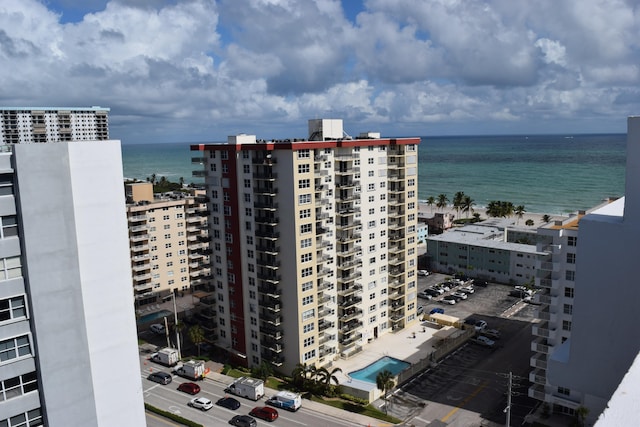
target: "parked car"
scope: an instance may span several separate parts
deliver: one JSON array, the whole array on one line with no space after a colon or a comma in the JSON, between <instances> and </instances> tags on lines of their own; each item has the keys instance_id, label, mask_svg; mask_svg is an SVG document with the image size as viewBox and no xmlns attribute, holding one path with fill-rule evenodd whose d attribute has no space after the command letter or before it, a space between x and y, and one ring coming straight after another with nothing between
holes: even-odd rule
<instances>
[{"instance_id":1,"label":"parked car","mask_svg":"<svg viewBox=\"0 0 640 427\"><path fill-rule=\"evenodd\" d=\"M187 383L183 383L178 386L178 390L189 394L194 395L200 392L200 386L194 383L190 382L185 382Z\"/></svg>"},{"instance_id":2,"label":"parked car","mask_svg":"<svg viewBox=\"0 0 640 427\"><path fill-rule=\"evenodd\" d=\"M150 374L147 378L148 380L165 385L166 385L172 382L172 376L166 372L158 371L159 372L154 372Z\"/></svg>"},{"instance_id":3,"label":"parked car","mask_svg":"<svg viewBox=\"0 0 640 427\"><path fill-rule=\"evenodd\" d=\"M188 406L205 411L206 411L212 408L213 406L212 402L208 399L203 397L199 397L197 398L191 399L188 404Z\"/></svg>"},{"instance_id":4,"label":"parked car","mask_svg":"<svg viewBox=\"0 0 640 427\"><path fill-rule=\"evenodd\" d=\"M436 307L431 310L429 314L444 314L444 309L442 308Z\"/></svg>"},{"instance_id":5,"label":"parked car","mask_svg":"<svg viewBox=\"0 0 640 427\"><path fill-rule=\"evenodd\" d=\"M424 306L418 306L416 311L417 315L420 315L424 313Z\"/></svg>"},{"instance_id":6,"label":"parked car","mask_svg":"<svg viewBox=\"0 0 640 427\"><path fill-rule=\"evenodd\" d=\"M444 288L438 286L434 286L430 288L428 288L435 292L439 295L444 294L445 292Z\"/></svg>"},{"instance_id":7,"label":"parked car","mask_svg":"<svg viewBox=\"0 0 640 427\"><path fill-rule=\"evenodd\" d=\"M484 335L491 338L495 340L498 339L500 339L500 331L496 329L487 329L482 332L483 334Z\"/></svg>"},{"instance_id":8,"label":"parked car","mask_svg":"<svg viewBox=\"0 0 640 427\"><path fill-rule=\"evenodd\" d=\"M444 291L440 292L441 291L431 288L429 288L423 291L424 292L425 292L433 297L439 296L442 293L444 293Z\"/></svg>"},{"instance_id":9,"label":"parked car","mask_svg":"<svg viewBox=\"0 0 640 427\"><path fill-rule=\"evenodd\" d=\"M428 276L430 274L429 271L425 270L418 270L418 273L416 273L420 276Z\"/></svg>"},{"instance_id":10,"label":"parked car","mask_svg":"<svg viewBox=\"0 0 640 427\"><path fill-rule=\"evenodd\" d=\"M467 286L459 288L459 291L469 294L473 294L475 291L475 289L471 286Z\"/></svg>"},{"instance_id":11,"label":"parked car","mask_svg":"<svg viewBox=\"0 0 640 427\"><path fill-rule=\"evenodd\" d=\"M481 280L475 279L473 281L473 285L476 285L482 287L487 287L488 285L488 284L485 280Z\"/></svg>"},{"instance_id":12,"label":"parked car","mask_svg":"<svg viewBox=\"0 0 640 427\"><path fill-rule=\"evenodd\" d=\"M480 335L476 339L471 340L477 344L487 347L494 347L496 342L492 340L485 336Z\"/></svg>"},{"instance_id":13,"label":"parked car","mask_svg":"<svg viewBox=\"0 0 640 427\"><path fill-rule=\"evenodd\" d=\"M158 334L165 334L166 331L164 325L160 324L153 324L151 325L150 326L150 330L155 333Z\"/></svg>"},{"instance_id":14,"label":"parked car","mask_svg":"<svg viewBox=\"0 0 640 427\"><path fill-rule=\"evenodd\" d=\"M251 410L249 414L254 417L262 419L266 421L273 421L277 419L279 415L277 410L273 408L264 406L266 407L256 407Z\"/></svg>"},{"instance_id":15,"label":"parked car","mask_svg":"<svg viewBox=\"0 0 640 427\"><path fill-rule=\"evenodd\" d=\"M466 319L465 318L464 324L468 326L475 326L478 321L478 319L470 317Z\"/></svg>"},{"instance_id":16,"label":"parked car","mask_svg":"<svg viewBox=\"0 0 640 427\"><path fill-rule=\"evenodd\" d=\"M255 419L250 416L246 415L235 415L229 422L229 424L240 427L256 427L257 423Z\"/></svg>"},{"instance_id":17,"label":"parked car","mask_svg":"<svg viewBox=\"0 0 640 427\"><path fill-rule=\"evenodd\" d=\"M468 297L466 293L460 292L455 292L451 295L462 300L466 300Z\"/></svg>"},{"instance_id":18,"label":"parked car","mask_svg":"<svg viewBox=\"0 0 640 427\"><path fill-rule=\"evenodd\" d=\"M488 326L486 321L482 320L478 320L475 325L476 332L477 331L482 331L486 329L487 327Z\"/></svg>"},{"instance_id":19,"label":"parked car","mask_svg":"<svg viewBox=\"0 0 640 427\"><path fill-rule=\"evenodd\" d=\"M425 291L422 291L418 293L418 297L420 298L429 300L432 299L432 295L431 295Z\"/></svg>"},{"instance_id":20,"label":"parked car","mask_svg":"<svg viewBox=\"0 0 640 427\"><path fill-rule=\"evenodd\" d=\"M456 298L450 295L449 296L445 296L441 301L441 302L452 305L456 303Z\"/></svg>"},{"instance_id":21,"label":"parked car","mask_svg":"<svg viewBox=\"0 0 640 427\"><path fill-rule=\"evenodd\" d=\"M445 282L438 284L438 287L442 289L446 292L450 291L451 289L451 283Z\"/></svg>"},{"instance_id":22,"label":"parked car","mask_svg":"<svg viewBox=\"0 0 640 427\"><path fill-rule=\"evenodd\" d=\"M230 397L223 397L216 402L216 405L224 407L231 410L235 410L238 409L241 405L239 401L234 398Z\"/></svg>"}]
</instances>

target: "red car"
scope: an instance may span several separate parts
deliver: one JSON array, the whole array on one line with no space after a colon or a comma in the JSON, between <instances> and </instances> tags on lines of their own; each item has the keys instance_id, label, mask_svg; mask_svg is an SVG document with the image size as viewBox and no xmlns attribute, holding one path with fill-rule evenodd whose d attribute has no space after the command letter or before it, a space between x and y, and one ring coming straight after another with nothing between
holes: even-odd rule
<instances>
[{"instance_id":1,"label":"red car","mask_svg":"<svg viewBox=\"0 0 640 427\"><path fill-rule=\"evenodd\" d=\"M200 386L194 383L188 382L187 383L183 383L179 385L178 390L189 394L194 395L200 392Z\"/></svg>"},{"instance_id":2,"label":"red car","mask_svg":"<svg viewBox=\"0 0 640 427\"><path fill-rule=\"evenodd\" d=\"M251 410L250 415L267 421L273 421L278 418L278 414L277 410L270 407L256 407Z\"/></svg>"}]
</instances>

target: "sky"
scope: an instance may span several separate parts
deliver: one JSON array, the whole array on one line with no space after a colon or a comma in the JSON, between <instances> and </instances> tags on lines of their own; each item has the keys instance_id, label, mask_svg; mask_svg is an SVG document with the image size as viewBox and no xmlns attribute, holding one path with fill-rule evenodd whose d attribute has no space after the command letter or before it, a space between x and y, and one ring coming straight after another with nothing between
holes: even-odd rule
<instances>
[{"instance_id":1,"label":"sky","mask_svg":"<svg viewBox=\"0 0 640 427\"><path fill-rule=\"evenodd\" d=\"M0 9L0 107L73 107L100 106L110 108L110 136L126 143L224 141L228 135L254 134L261 138L306 138L308 118L343 118L345 133L354 136L367 130L389 136L525 134L625 133L627 116L640 114L640 6L637 0L113 0L1 0Z\"/></svg>"}]
</instances>

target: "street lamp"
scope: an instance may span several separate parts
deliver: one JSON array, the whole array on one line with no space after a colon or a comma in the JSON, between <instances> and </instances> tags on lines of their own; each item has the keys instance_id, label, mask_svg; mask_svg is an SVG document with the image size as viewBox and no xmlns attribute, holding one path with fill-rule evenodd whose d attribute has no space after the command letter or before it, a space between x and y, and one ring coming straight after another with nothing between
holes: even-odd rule
<instances>
[{"instance_id":1,"label":"street lamp","mask_svg":"<svg viewBox=\"0 0 640 427\"><path fill-rule=\"evenodd\" d=\"M178 325L178 318L176 305L175 296L175 291L172 292L172 296L174 311L174 318L176 334L176 338L178 354L178 358L181 359L181 354L180 341Z\"/></svg>"}]
</instances>

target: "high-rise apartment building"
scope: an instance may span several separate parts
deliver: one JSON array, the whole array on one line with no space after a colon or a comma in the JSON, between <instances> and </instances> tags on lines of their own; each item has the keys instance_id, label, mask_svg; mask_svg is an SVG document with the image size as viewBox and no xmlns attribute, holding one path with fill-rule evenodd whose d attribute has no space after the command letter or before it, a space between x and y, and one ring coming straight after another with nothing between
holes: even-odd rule
<instances>
[{"instance_id":1,"label":"high-rise apartment building","mask_svg":"<svg viewBox=\"0 0 640 427\"><path fill-rule=\"evenodd\" d=\"M227 143L194 145L191 149L200 153L193 161L204 166L195 175L204 177L209 203L209 230L211 238L213 279L215 283L218 345L227 349L237 362L254 366L266 361L287 373L299 363L326 365L338 357L347 358L359 352L371 341L387 333L399 330L416 321L416 306L418 151L419 138L382 139L378 133L365 133L354 139L343 133L342 120L309 120L309 139L265 141L249 135L230 136Z\"/></svg>"},{"instance_id":2,"label":"high-rise apartment building","mask_svg":"<svg viewBox=\"0 0 640 427\"><path fill-rule=\"evenodd\" d=\"M133 282L136 307L158 302L174 293L204 289L208 289L211 283L210 253L207 220L208 214L205 195L203 190L190 189L188 193L178 192L162 195L153 195L153 184L149 182L126 183L127 206Z\"/></svg>"},{"instance_id":3,"label":"high-rise apartment building","mask_svg":"<svg viewBox=\"0 0 640 427\"><path fill-rule=\"evenodd\" d=\"M533 344L533 350L538 352L531 361L536 368L531 375L535 385L528 390L530 395L548 403L555 412L587 414L587 425L591 425L601 413L640 351L640 334L636 312L640 293L635 266L640 256L637 243L640 238L640 117L631 117L628 122L625 197L598 207L579 219L579 244L576 227L569 224L556 227L548 258L540 266L540 285L551 290L539 298L542 304L539 315L542 322L533 329L537 337ZM606 425L625 425L615 422L620 419L605 412L599 421ZM619 394L636 397L637 389L626 384ZM626 408L631 413L637 413L633 408Z\"/></svg>"},{"instance_id":4,"label":"high-rise apartment building","mask_svg":"<svg viewBox=\"0 0 640 427\"><path fill-rule=\"evenodd\" d=\"M30 143L39 143L65 141L90 140L109 140L108 125L108 108L95 107L85 108L33 108L11 107L0 107L0 139L5 144Z\"/></svg>"},{"instance_id":5,"label":"high-rise apartment building","mask_svg":"<svg viewBox=\"0 0 640 427\"><path fill-rule=\"evenodd\" d=\"M119 141L81 141L34 144L20 138L30 130L20 127L18 138L1 138L0 169L0 214L2 225L0 236L0 409L0 426L70 426L145 425L145 420L131 288L131 274L125 206L122 194L122 165ZM59 134L44 136L41 142L59 141ZM23 114L17 110L1 108L5 125L7 111Z\"/></svg>"}]
</instances>

